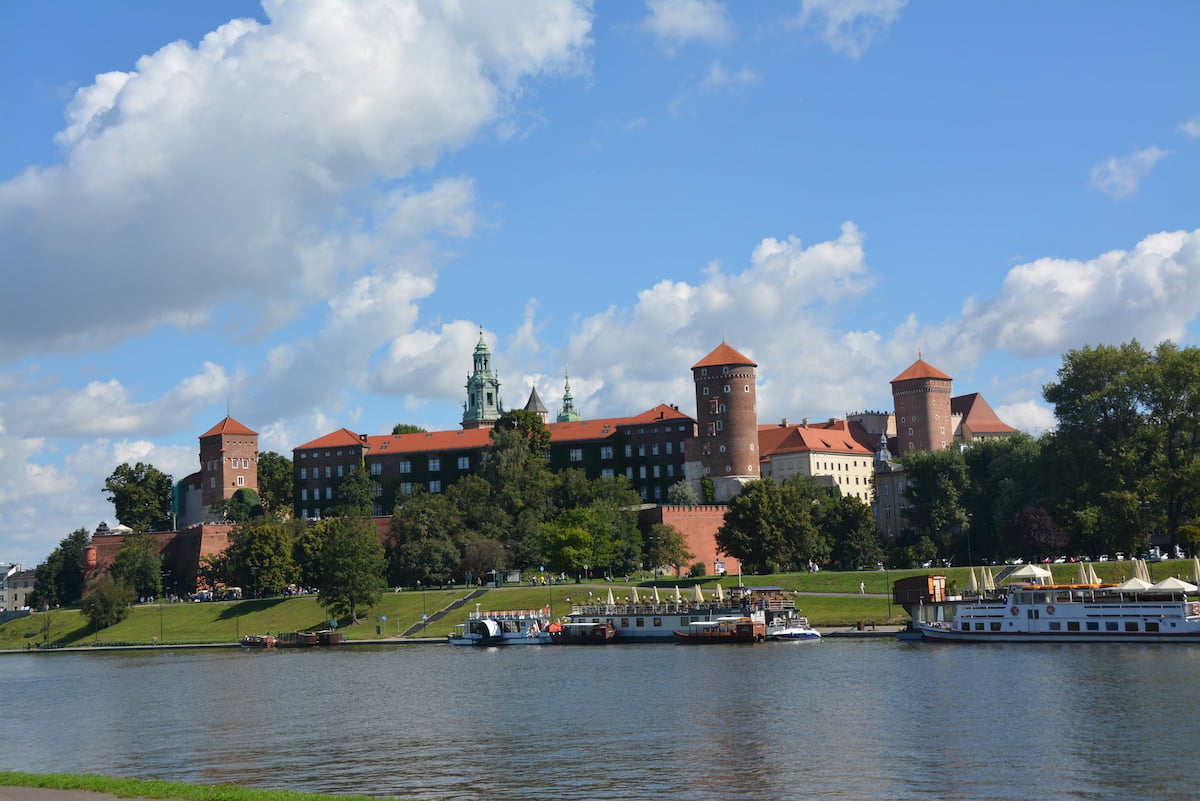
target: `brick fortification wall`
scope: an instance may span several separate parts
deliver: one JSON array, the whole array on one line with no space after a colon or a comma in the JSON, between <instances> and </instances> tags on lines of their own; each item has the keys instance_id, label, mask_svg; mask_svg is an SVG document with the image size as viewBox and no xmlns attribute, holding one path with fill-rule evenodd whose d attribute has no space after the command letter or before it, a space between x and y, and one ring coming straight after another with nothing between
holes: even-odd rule
<instances>
[{"instance_id":1,"label":"brick fortification wall","mask_svg":"<svg viewBox=\"0 0 1200 801\"><path fill-rule=\"evenodd\" d=\"M683 535L688 548L695 556L688 563L703 561L707 575L713 575L715 562L723 562L727 573L739 573L741 569L740 563L732 557L717 553L715 536L722 524L727 507L718 505L699 505L695 506L659 506L643 510L639 515L639 526L645 533L654 523L663 523L673 526Z\"/></svg>"}]
</instances>

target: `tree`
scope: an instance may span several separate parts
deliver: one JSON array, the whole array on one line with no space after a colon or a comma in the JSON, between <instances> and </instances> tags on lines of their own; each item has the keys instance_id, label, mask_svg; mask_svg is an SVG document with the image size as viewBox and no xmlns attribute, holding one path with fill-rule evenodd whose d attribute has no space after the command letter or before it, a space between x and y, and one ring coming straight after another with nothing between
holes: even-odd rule
<instances>
[{"instance_id":1,"label":"tree","mask_svg":"<svg viewBox=\"0 0 1200 801\"><path fill-rule=\"evenodd\" d=\"M873 568L884 559L884 548L870 507L857 498L845 495L836 500L827 516L822 522L822 528L833 544L832 555L846 569L868 567Z\"/></svg>"},{"instance_id":2,"label":"tree","mask_svg":"<svg viewBox=\"0 0 1200 801\"><path fill-rule=\"evenodd\" d=\"M162 595L162 562L155 537L147 532L127 536L109 569L113 576L132 588L138 597L152 597Z\"/></svg>"},{"instance_id":3,"label":"tree","mask_svg":"<svg viewBox=\"0 0 1200 801\"><path fill-rule=\"evenodd\" d=\"M905 468L906 484L904 495L909 504L904 514L907 521L917 536L929 538L940 555L950 555L956 546L954 538L961 533L968 521L962 497L967 487L967 475L964 460L959 450L951 448L937 451L914 450L905 454L901 460Z\"/></svg>"},{"instance_id":4,"label":"tree","mask_svg":"<svg viewBox=\"0 0 1200 801\"><path fill-rule=\"evenodd\" d=\"M287 516L293 504L294 486L293 466L292 461L274 451L260 452L257 468L258 490L264 512L268 516Z\"/></svg>"},{"instance_id":5,"label":"tree","mask_svg":"<svg viewBox=\"0 0 1200 801\"><path fill-rule=\"evenodd\" d=\"M227 580L236 585L248 587L252 595L280 593L299 578L299 572L293 557L292 533L285 523L260 521L256 523L245 523L234 528L229 534L229 544L225 552L228 560Z\"/></svg>"},{"instance_id":6,"label":"tree","mask_svg":"<svg viewBox=\"0 0 1200 801\"><path fill-rule=\"evenodd\" d=\"M469 576L479 580L491 570L503 570L510 565L509 556L501 541L485 538L469 542L464 549L462 565L464 572L464 582Z\"/></svg>"},{"instance_id":7,"label":"tree","mask_svg":"<svg viewBox=\"0 0 1200 801\"><path fill-rule=\"evenodd\" d=\"M371 517L374 510L377 484L362 463L353 467L347 476L341 480L337 488L338 503L333 509L328 511L328 515Z\"/></svg>"},{"instance_id":8,"label":"tree","mask_svg":"<svg viewBox=\"0 0 1200 801\"><path fill-rule=\"evenodd\" d=\"M156 469L153 465L138 462L131 467L127 464L119 464L105 482L106 499L113 503L117 520L137 532L152 530L166 530L169 526L172 504L173 477Z\"/></svg>"},{"instance_id":9,"label":"tree","mask_svg":"<svg viewBox=\"0 0 1200 801\"><path fill-rule=\"evenodd\" d=\"M369 519L357 517L328 518L317 525L321 532L319 602L336 617L350 616L351 623L357 622L357 609L378 602L385 587L383 575L385 566L383 548L376 537L373 525Z\"/></svg>"},{"instance_id":10,"label":"tree","mask_svg":"<svg viewBox=\"0 0 1200 801\"><path fill-rule=\"evenodd\" d=\"M751 572L767 572L767 567L784 561L788 555L784 506L785 502L783 488L770 478L748 482L730 502L721 526L716 535L716 542L720 551L737 559Z\"/></svg>"},{"instance_id":11,"label":"tree","mask_svg":"<svg viewBox=\"0 0 1200 801\"><path fill-rule=\"evenodd\" d=\"M248 488L240 488L229 498L221 499L210 506L210 513L215 517L230 522L239 523L263 517L265 513L264 506L260 501L258 493Z\"/></svg>"},{"instance_id":12,"label":"tree","mask_svg":"<svg viewBox=\"0 0 1200 801\"><path fill-rule=\"evenodd\" d=\"M690 484L686 480L682 480L670 486L667 492L667 500L669 505L692 506L699 504L699 498L697 494Z\"/></svg>"},{"instance_id":13,"label":"tree","mask_svg":"<svg viewBox=\"0 0 1200 801\"><path fill-rule=\"evenodd\" d=\"M82 604L82 612L96 629L106 628L119 622L127 616L129 605L133 603L136 596L134 589L118 577L106 571L94 584Z\"/></svg>"},{"instance_id":14,"label":"tree","mask_svg":"<svg viewBox=\"0 0 1200 801\"><path fill-rule=\"evenodd\" d=\"M547 465L546 455L549 451L549 432L536 414L522 410L505 413L490 432L491 441L485 452L483 460L483 476L492 487L494 501L507 518L507 532L504 538L513 542L520 568L526 566L533 553L528 548L536 539L541 525L550 515L549 497L555 480Z\"/></svg>"},{"instance_id":15,"label":"tree","mask_svg":"<svg viewBox=\"0 0 1200 801\"><path fill-rule=\"evenodd\" d=\"M426 433L426 429L415 425L403 423L400 423L395 425L392 431L392 435L397 435L417 433Z\"/></svg>"},{"instance_id":16,"label":"tree","mask_svg":"<svg viewBox=\"0 0 1200 801\"><path fill-rule=\"evenodd\" d=\"M695 559L695 554L689 550L683 534L673 526L663 523L654 523L646 534L644 551L647 565L652 569L668 565L677 571L690 560Z\"/></svg>"},{"instance_id":17,"label":"tree","mask_svg":"<svg viewBox=\"0 0 1200 801\"><path fill-rule=\"evenodd\" d=\"M461 562L461 553L456 543L462 539L462 517L450 498L443 494L418 491L406 498L403 504L397 507L390 524L391 542L386 551L389 581L398 586L410 586L419 581L427 585L447 583Z\"/></svg>"},{"instance_id":18,"label":"tree","mask_svg":"<svg viewBox=\"0 0 1200 801\"><path fill-rule=\"evenodd\" d=\"M964 529L963 556L970 556L977 560L984 558L998 558L1008 555L1003 534L1004 527L1020 510L1028 506L1046 506L1048 502L1047 486L1054 483L1046 480L1042 441L1020 433L1010 437L973 443L962 452L967 474L967 486L962 497L969 525Z\"/></svg>"},{"instance_id":19,"label":"tree","mask_svg":"<svg viewBox=\"0 0 1200 801\"><path fill-rule=\"evenodd\" d=\"M91 542L90 534L82 528L73 532L61 541L59 545L36 570L34 589L29 599L29 605L36 608L75 604L82 600L86 569L86 550Z\"/></svg>"},{"instance_id":20,"label":"tree","mask_svg":"<svg viewBox=\"0 0 1200 801\"><path fill-rule=\"evenodd\" d=\"M1020 511L1006 526L1005 533L1011 543L1016 547L1024 551L1047 555L1061 552L1068 542L1068 534L1058 526L1043 508L1027 508Z\"/></svg>"}]
</instances>

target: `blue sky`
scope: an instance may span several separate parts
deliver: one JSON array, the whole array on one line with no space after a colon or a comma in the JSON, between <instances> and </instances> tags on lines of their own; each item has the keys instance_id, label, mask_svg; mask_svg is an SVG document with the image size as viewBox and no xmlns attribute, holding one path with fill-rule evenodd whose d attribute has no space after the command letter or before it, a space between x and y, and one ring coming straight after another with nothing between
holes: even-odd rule
<instances>
[{"instance_id":1,"label":"blue sky","mask_svg":"<svg viewBox=\"0 0 1200 801\"><path fill-rule=\"evenodd\" d=\"M149 461L179 479L197 468L197 437L227 412L260 433L261 449L281 452L342 426L377 434L405 421L436 430L456 428L479 330L492 348L507 406L522 406L532 385L556 411L566 370L585 417L623 416L667 401L695 413L688 367L723 340L758 361L760 420L822 418L891 407L888 382L920 354L955 378L955 393L982 392L1008 423L1037 433L1054 424L1040 394L1070 348L1132 340L1197 344L1200 297L1200 5L1192 2L698 2L341 3L15 1L0 4L0 239L6 286L0 304L0 560L36 564L70 531L114 518L102 482L121 461Z\"/></svg>"}]
</instances>

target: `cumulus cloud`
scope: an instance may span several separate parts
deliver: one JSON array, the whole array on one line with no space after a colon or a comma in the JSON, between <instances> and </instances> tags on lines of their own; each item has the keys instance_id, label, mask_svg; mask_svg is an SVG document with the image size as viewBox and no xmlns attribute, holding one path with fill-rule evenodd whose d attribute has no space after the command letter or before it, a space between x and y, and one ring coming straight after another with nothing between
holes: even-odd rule
<instances>
[{"instance_id":1,"label":"cumulus cloud","mask_svg":"<svg viewBox=\"0 0 1200 801\"><path fill-rule=\"evenodd\" d=\"M1200 118L1192 118L1179 124L1177 130L1185 135L1188 139L1195 139L1200 138Z\"/></svg>"},{"instance_id":2,"label":"cumulus cloud","mask_svg":"<svg viewBox=\"0 0 1200 801\"><path fill-rule=\"evenodd\" d=\"M1127 197L1136 193L1141 182L1161 159L1170 153L1153 146L1120 158L1111 158L1091 169L1090 178L1092 187L1116 199Z\"/></svg>"},{"instance_id":3,"label":"cumulus cloud","mask_svg":"<svg viewBox=\"0 0 1200 801\"><path fill-rule=\"evenodd\" d=\"M802 0L800 13L791 23L798 27L810 27L817 30L824 41L833 50L854 59L860 58L873 43L876 37L883 34L897 19L907 0Z\"/></svg>"},{"instance_id":4,"label":"cumulus cloud","mask_svg":"<svg viewBox=\"0 0 1200 801\"><path fill-rule=\"evenodd\" d=\"M728 41L732 35L732 27L724 4L713 0L647 0L648 14L641 24L642 28L650 32L664 51L672 55L682 47L693 42L718 45Z\"/></svg>"},{"instance_id":5,"label":"cumulus cloud","mask_svg":"<svg viewBox=\"0 0 1200 801\"><path fill-rule=\"evenodd\" d=\"M0 358L12 360L47 349L74 350L117 342L164 324L192 329L210 322L214 309L235 304L253 329L263 315L268 328L292 318L302 306L324 297L332 280L370 273L376 257L436 228L459 235L471 228L471 213L439 187L448 204L440 211L426 201L427 220L404 213L413 189L389 185L432 165L444 153L462 147L507 117L524 81L545 74L571 74L583 67L591 14L580 5L552 2L490 3L470 10L451 4L329 2L267 3L270 25L237 19L208 34L196 47L180 40L138 60L134 71L104 74L75 94L58 140L65 159L60 165L30 168L0 187L0 230L9 263L18 265L0 302Z\"/></svg>"}]
</instances>

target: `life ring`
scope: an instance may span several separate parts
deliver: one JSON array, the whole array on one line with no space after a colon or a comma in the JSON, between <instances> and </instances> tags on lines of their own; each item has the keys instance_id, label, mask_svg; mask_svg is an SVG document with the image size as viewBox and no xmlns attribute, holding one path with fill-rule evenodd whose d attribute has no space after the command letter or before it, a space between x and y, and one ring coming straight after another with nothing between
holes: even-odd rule
<instances>
[{"instance_id":1,"label":"life ring","mask_svg":"<svg viewBox=\"0 0 1200 801\"><path fill-rule=\"evenodd\" d=\"M1194 603L1191 608L1192 615L1200 615L1200 603Z\"/></svg>"},{"instance_id":2,"label":"life ring","mask_svg":"<svg viewBox=\"0 0 1200 801\"><path fill-rule=\"evenodd\" d=\"M1047 614L1052 615L1055 613L1055 607L1052 605L1047 605L1046 610Z\"/></svg>"},{"instance_id":3,"label":"life ring","mask_svg":"<svg viewBox=\"0 0 1200 801\"><path fill-rule=\"evenodd\" d=\"M1012 606L1014 607L1011 607L1010 611L1013 616L1017 616L1019 613L1019 608L1016 606Z\"/></svg>"}]
</instances>

